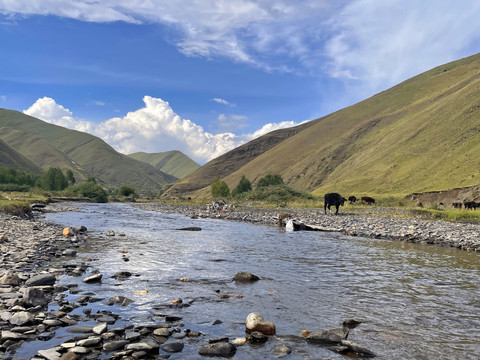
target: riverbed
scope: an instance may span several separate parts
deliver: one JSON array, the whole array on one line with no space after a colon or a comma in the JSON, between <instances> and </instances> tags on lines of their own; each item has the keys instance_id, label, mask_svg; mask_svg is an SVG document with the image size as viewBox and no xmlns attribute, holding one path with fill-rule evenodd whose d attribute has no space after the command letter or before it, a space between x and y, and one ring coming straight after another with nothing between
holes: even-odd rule
<instances>
[{"instance_id":1,"label":"riverbed","mask_svg":"<svg viewBox=\"0 0 480 360\"><path fill-rule=\"evenodd\" d=\"M83 293L94 293L100 300L122 295L134 301L131 305L115 308L124 323L142 324L160 321L167 314L181 317L182 327L203 333L203 337L185 340L183 352L171 354L170 359L199 359L198 348L212 338L228 337L232 339L245 336L245 319L250 312L258 312L276 325L277 333L261 346L244 345L238 347L234 359L277 358L270 353L277 344L286 344L293 350L288 359L345 359L345 356L306 342L301 330L316 331L341 327L342 321L354 318L362 323L351 331L348 338L375 352L378 359L479 359L480 345L476 334L480 328L480 267L477 254L456 249L380 239L348 236L333 232L285 232L282 228L211 219L195 219L182 215L143 210L124 204L75 204L75 211L46 214L46 220L69 226L85 225L91 238L78 249L77 259L88 259L90 271L97 270L103 275L102 284L83 284L81 278L64 275L59 282L65 284L76 283ZM238 271L249 271L261 279L253 284L237 284L231 280ZM29 348L37 350L41 343L24 344L17 355L30 357ZM110 276L119 271L129 271L135 275L120 282ZM96 311L111 309L104 300L88 306ZM175 298L190 306L171 306ZM186 227L200 227L202 231L181 231ZM113 230L116 236L106 236L107 230ZM56 344L53 338L44 348Z\"/></svg>"}]
</instances>

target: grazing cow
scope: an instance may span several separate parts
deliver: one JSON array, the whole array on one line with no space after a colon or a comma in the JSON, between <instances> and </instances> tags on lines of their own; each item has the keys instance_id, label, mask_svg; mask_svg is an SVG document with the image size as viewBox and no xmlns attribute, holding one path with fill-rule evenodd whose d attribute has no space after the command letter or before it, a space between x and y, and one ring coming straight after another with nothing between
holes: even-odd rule
<instances>
[{"instance_id":1,"label":"grazing cow","mask_svg":"<svg viewBox=\"0 0 480 360\"><path fill-rule=\"evenodd\" d=\"M355 203L357 199L355 196L350 196L348 199L348 200L350 203L351 204Z\"/></svg>"},{"instance_id":2,"label":"grazing cow","mask_svg":"<svg viewBox=\"0 0 480 360\"><path fill-rule=\"evenodd\" d=\"M339 194L337 193L329 193L324 195L324 210L326 215L326 212L327 206L330 211L330 206L333 205L337 208L336 209L335 215L337 215L339 210L339 207L344 205L344 202L347 200Z\"/></svg>"},{"instance_id":3,"label":"grazing cow","mask_svg":"<svg viewBox=\"0 0 480 360\"><path fill-rule=\"evenodd\" d=\"M467 201L469 202L464 202L464 207L465 209L469 209L476 210L477 207L480 207L480 204L475 202L476 201Z\"/></svg>"},{"instance_id":4,"label":"grazing cow","mask_svg":"<svg viewBox=\"0 0 480 360\"><path fill-rule=\"evenodd\" d=\"M368 205L374 204L375 203L375 199L374 198L365 196L366 197L361 197L361 201L362 203L366 203Z\"/></svg>"},{"instance_id":5,"label":"grazing cow","mask_svg":"<svg viewBox=\"0 0 480 360\"><path fill-rule=\"evenodd\" d=\"M454 202L453 204L452 202L452 207L455 209L462 209L462 203L460 202Z\"/></svg>"}]
</instances>

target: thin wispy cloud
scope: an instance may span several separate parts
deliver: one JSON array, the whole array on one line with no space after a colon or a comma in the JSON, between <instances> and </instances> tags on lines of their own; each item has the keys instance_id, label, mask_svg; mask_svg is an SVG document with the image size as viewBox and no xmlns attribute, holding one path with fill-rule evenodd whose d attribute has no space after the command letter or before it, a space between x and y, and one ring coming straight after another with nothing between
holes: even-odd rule
<instances>
[{"instance_id":1,"label":"thin wispy cloud","mask_svg":"<svg viewBox=\"0 0 480 360\"><path fill-rule=\"evenodd\" d=\"M263 135L270 131L296 125L296 122L285 122L277 124L267 124L253 133L237 135L231 132L222 132L215 134L205 131L204 128L187 119L181 118L171 107L168 102L161 99L145 96L143 100L145 105L144 107L128 113L122 117L115 117L100 123L95 123L76 118L71 111L59 104L52 98L46 97L39 99L23 113L57 125L90 133L99 137L122 153L129 154L139 151L158 152L174 149L184 152L195 160L203 163L258 137ZM240 128L247 117L240 115L221 115L217 120L225 126Z\"/></svg>"},{"instance_id":2,"label":"thin wispy cloud","mask_svg":"<svg viewBox=\"0 0 480 360\"><path fill-rule=\"evenodd\" d=\"M220 98L213 98L212 100L217 103L219 104L226 105L233 107L237 106L236 105L224 99Z\"/></svg>"},{"instance_id":3,"label":"thin wispy cloud","mask_svg":"<svg viewBox=\"0 0 480 360\"><path fill-rule=\"evenodd\" d=\"M480 3L472 0L459 0L454 3L446 0L392 0L387 2L378 0L329 1L323 0L309 0L295 3L285 0L179 0L175 1L163 0L108 0L97 2L82 0L71 2L59 0L17 0L0 3L0 14L53 15L91 22L111 22L120 21L134 24L157 23L170 28L169 39L185 56L206 57L222 57L271 71L323 73L331 77L362 82L367 91L384 88L438 64L466 55L467 47L480 38L477 25L480 14ZM443 50L448 47L449 54Z\"/></svg>"}]
</instances>

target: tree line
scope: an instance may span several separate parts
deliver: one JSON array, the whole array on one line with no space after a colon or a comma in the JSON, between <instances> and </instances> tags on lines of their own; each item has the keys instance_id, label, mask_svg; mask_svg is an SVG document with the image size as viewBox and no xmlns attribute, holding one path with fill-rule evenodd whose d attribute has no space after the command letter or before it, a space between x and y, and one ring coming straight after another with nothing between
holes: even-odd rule
<instances>
[{"instance_id":1,"label":"tree line","mask_svg":"<svg viewBox=\"0 0 480 360\"><path fill-rule=\"evenodd\" d=\"M61 192L67 196L78 196L85 197L97 202L108 202L108 192L100 185L99 185L94 177L88 177L86 181L79 184L77 184L73 173L70 169L66 170L65 175L60 168L50 168L44 173L40 175L29 173L19 169L7 168L0 168L0 191L28 191L34 188L46 191L54 191ZM135 188L125 185L120 188L112 191L112 195L131 196L136 196Z\"/></svg>"}]
</instances>

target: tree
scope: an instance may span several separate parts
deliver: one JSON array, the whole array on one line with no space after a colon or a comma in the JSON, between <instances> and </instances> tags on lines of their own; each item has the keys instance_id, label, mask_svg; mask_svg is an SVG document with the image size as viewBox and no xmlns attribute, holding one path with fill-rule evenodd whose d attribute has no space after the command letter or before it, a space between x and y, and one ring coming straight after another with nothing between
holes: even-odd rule
<instances>
[{"instance_id":1,"label":"tree","mask_svg":"<svg viewBox=\"0 0 480 360\"><path fill-rule=\"evenodd\" d=\"M96 184L97 182L95 178L96 177L91 176L87 178L86 182L88 182Z\"/></svg>"},{"instance_id":2,"label":"tree","mask_svg":"<svg viewBox=\"0 0 480 360\"><path fill-rule=\"evenodd\" d=\"M226 197L230 196L230 191L227 184L222 180L217 179L219 178L214 177L211 187L211 193L213 198Z\"/></svg>"},{"instance_id":3,"label":"tree","mask_svg":"<svg viewBox=\"0 0 480 360\"><path fill-rule=\"evenodd\" d=\"M123 185L119 190L120 195L125 196L127 197L131 195L135 195L136 192L135 189L127 185Z\"/></svg>"},{"instance_id":4,"label":"tree","mask_svg":"<svg viewBox=\"0 0 480 360\"><path fill-rule=\"evenodd\" d=\"M88 181L83 183L76 185L73 189L76 194L86 197L92 200L100 203L104 203L108 202L108 196L106 191L99 185L90 181Z\"/></svg>"},{"instance_id":5,"label":"tree","mask_svg":"<svg viewBox=\"0 0 480 360\"><path fill-rule=\"evenodd\" d=\"M76 181L74 177L73 173L69 168L66 172L66 179L70 187L74 185Z\"/></svg>"},{"instance_id":6,"label":"tree","mask_svg":"<svg viewBox=\"0 0 480 360\"><path fill-rule=\"evenodd\" d=\"M243 175L239 182L232 192L232 195L235 196L243 193L248 192L252 190L251 182Z\"/></svg>"},{"instance_id":7,"label":"tree","mask_svg":"<svg viewBox=\"0 0 480 360\"><path fill-rule=\"evenodd\" d=\"M268 174L261 178L260 178L257 184L257 188L280 185L284 185L284 182L280 174Z\"/></svg>"},{"instance_id":8,"label":"tree","mask_svg":"<svg viewBox=\"0 0 480 360\"><path fill-rule=\"evenodd\" d=\"M63 190L68 187L68 182L60 168L50 168L47 172L39 177L36 183L36 186L44 190L51 190L56 191Z\"/></svg>"}]
</instances>

